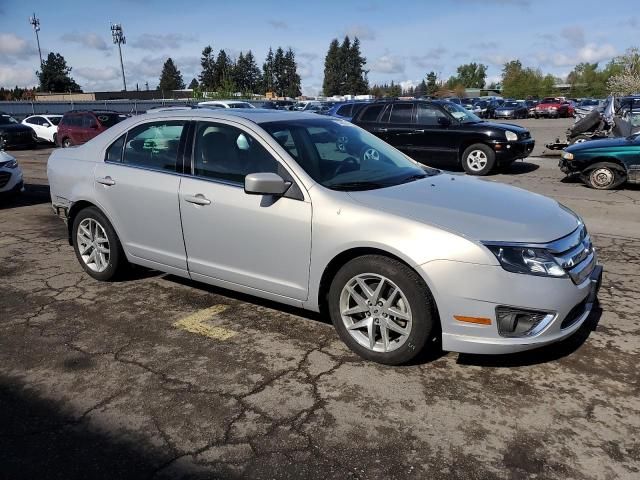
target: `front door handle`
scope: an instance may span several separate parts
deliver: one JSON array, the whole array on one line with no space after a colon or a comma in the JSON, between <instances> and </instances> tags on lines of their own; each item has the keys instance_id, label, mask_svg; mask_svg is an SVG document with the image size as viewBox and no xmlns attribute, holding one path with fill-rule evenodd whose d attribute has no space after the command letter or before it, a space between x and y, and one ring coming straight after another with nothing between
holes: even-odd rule
<instances>
[{"instance_id":1,"label":"front door handle","mask_svg":"<svg viewBox=\"0 0 640 480\"><path fill-rule=\"evenodd\" d=\"M116 184L116 182L109 176L105 176L107 177L102 177L96 178L96 182L106 186L112 186Z\"/></svg>"},{"instance_id":2,"label":"front door handle","mask_svg":"<svg viewBox=\"0 0 640 480\"><path fill-rule=\"evenodd\" d=\"M211 201L204 196L205 195L198 193L200 194L192 195L184 195L183 197L186 202L192 203L194 204L203 206L211 204Z\"/></svg>"},{"instance_id":3,"label":"front door handle","mask_svg":"<svg viewBox=\"0 0 640 480\"><path fill-rule=\"evenodd\" d=\"M413 131L413 133L420 134L426 133L424 129L417 129Z\"/></svg>"},{"instance_id":4,"label":"front door handle","mask_svg":"<svg viewBox=\"0 0 640 480\"><path fill-rule=\"evenodd\" d=\"M388 128L379 128L375 130L377 131L375 132L384 133L388 132Z\"/></svg>"}]
</instances>

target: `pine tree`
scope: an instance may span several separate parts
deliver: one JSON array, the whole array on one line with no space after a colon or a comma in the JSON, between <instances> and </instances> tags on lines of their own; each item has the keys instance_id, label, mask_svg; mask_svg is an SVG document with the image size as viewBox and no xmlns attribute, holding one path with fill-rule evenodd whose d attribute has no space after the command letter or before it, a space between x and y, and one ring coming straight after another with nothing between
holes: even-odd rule
<instances>
[{"instance_id":1,"label":"pine tree","mask_svg":"<svg viewBox=\"0 0 640 480\"><path fill-rule=\"evenodd\" d=\"M263 65L263 89L266 92L275 92L275 87L274 64L274 56L271 46Z\"/></svg>"},{"instance_id":2,"label":"pine tree","mask_svg":"<svg viewBox=\"0 0 640 480\"><path fill-rule=\"evenodd\" d=\"M356 36L350 48L341 53L346 56L343 62L345 70L345 81L344 90L342 93L358 95L359 94L365 94L369 88L367 76L368 72L363 69L366 64L366 60L362 55L360 51L360 41ZM348 37L345 37L345 42L348 42Z\"/></svg>"},{"instance_id":3,"label":"pine tree","mask_svg":"<svg viewBox=\"0 0 640 480\"><path fill-rule=\"evenodd\" d=\"M341 66L339 57L340 53L340 47L337 39L333 39L330 44L325 60L323 87L323 95L328 96L338 95L341 93L340 88L340 76Z\"/></svg>"},{"instance_id":4,"label":"pine tree","mask_svg":"<svg viewBox=\"0 0 640 480\"><path fill-rule=\"evenodd\" d=\"M57 93L68 92L82 92L81 88L70 75L72 68L67 66L66 62L63 56L57 53L52 52L48 54L47 58L42 65L42 70L36 73L40 83L40 90L46 92L53 92Z\"/></svg>"},{"instance_id":5,"label":"pine tree","mask_svg":"<svg viewBox=\"0 0 640 480\"><path fill-rule=\"evenodd\" d=\"M349 93L345 90L347 89L347 84L348 66L350 62L351 52L351 42L349 36L345 36L341 45L340 45L338 57L340 66L339 73L339 79L340 93L342 94Z\"/></svg>"},{"instance_id":6,"label":"pine tree","mask_svg":"<svg viewBox=\"0 0 640 480\"><path fill-rule=\"evenodd\" d=\"M245 65L245 84L246 92L251 93L257 93L260 87L262 79L260 70L257 64L254 55L250 49L244 57Z\"/></svg>"},{"instance_id":7,"label":"pine tree","mask_svg":"<svg viewBox=\"0 0 640 480\"><path fill-rule=\"evenodd\" d=\"M273 76L274 90L278 96L285 96L284 92L286 87L286 74L285 70L286 68L284 56L284 50L280 47L278 47L274 56L273 65Z\"/></svg>"},{"instance_id":8,"label":"pine tree","mask_svg":"<svg viewBox=\"0 0 640 480\"><path fill-rule=\"evenodd\" d=\"M196 78L193 78L188 87L188 88L193 90L199 88L199 84Z\"/></svg>"},{"instance_id":9,"label":"pine tree","mask_svg":"<svg viewBox=\"0 0 640 480\"><path fill-rule=\"evenodd\" d=\"M297 72L297 65L295 59L295 55L292 49L290 47L285 54L284 59L284 96L296 98L302 94L300 89L301 83L300 75Z\"/></svg>"},{"instance_id":10,"label":"pine tree","mask_svg":"<svg viewBox=\"0 0 640 480\"><path fill-rule=\"evenodd\" d=\"M215 89L215 59L214 59L212 47L209 45L203 49L202 53L201 62L202 71L199 75L199 79L202 90L211 91Z\"/></svg>"},{"instance_id":11,"label":"pine tree","mask_svg":"<svg viewBox=\"0 0 640 480\"><path fill-rule=\"evenodd\" d=\"M168 91L184 89L185 85L181 74L171 58L169 57L164 64L160 78L158 89L164 91Z\"/></svg>"},{"instance_id":12,"label":"pine tree","mask_svg":"<svg viewBox=\"0 0 640 480\"><path fill-rule=\"evenodd\" d=\"M427 74L426 79L427 79L426 86L426 94L430 96L433 96L438 90L437 78L437 74L433 71L432 71Z\"/></svg>"},{"instance_id":13,"label":"pine tree","mask_svg":"<svg viewBox=\"0 0 640 480\"><path fill-rule=\"evenodd\" d=\"M247 66L244 53L241 51L233 69L233 80L238 90L242 92L248 92L247 83Z\"/></svg>"},{"instance_id":14,"label":"pine tree","mask_svg":"<svg viewBox=\"0 0 640 480\"><path fill-rule=\"evenodd\" d=\"M224 86L228 87L230 82L232 82L233 66L232 62L223 49L222 48L219 52L215 62L214 86L216 90Z\"/></svg>"}]
</instances>

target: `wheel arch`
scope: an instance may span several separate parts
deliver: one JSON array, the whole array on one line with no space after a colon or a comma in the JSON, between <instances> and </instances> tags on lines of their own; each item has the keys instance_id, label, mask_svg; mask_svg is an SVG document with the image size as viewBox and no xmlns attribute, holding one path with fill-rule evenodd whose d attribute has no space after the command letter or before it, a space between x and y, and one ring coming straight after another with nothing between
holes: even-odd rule
<instances>
[{"instance_id":1,"label":"wheel arch","mask_svg":"<svg viewBox=\"0 0 640 480\"><path fill-rule=\"evenodd\" d=\"M68 241L70 245L73 245L73 234L72 230L74 221L78 213L87 208L93 207L100 211L107 219L121 242L122 242L120 234L115 224L106 212L98 204L88 200L82 199L73 202L67 214L67 225Z\"/></svg>"},{"instance_id":2,"label":"wheel arch","mask_svg":"<svg viewBox=\"0 0 640 480\"><path fill-rule=\"evenodd\" d=\"M582 173L587 173L594 169L605 165L609 165L615 168L623 174L627 175L627 169L625 165L622 161L615 157L605 156L601 156L593 159L593 163L585 167L582 171Z\"/></svg>"},{"instance_id":3,"label":"wheel arch","mask_svg":"<svg viewBox=\"0 0 640 480\"><path fill-rule=\"evenodd\" d=\"M485 139L481 137L476 137L474 138L466 139L461 142L458 149L458 162L462 165L464 151L471 146L477 144L481 144L493 149L491 145Z\"/></svg>"},{"instance_id":4,"label":"wheel arch","mask_svg":"<svg viewBox=\"0 0 640 480\"><path fill-rule=\"evenodd\" d=\"M422 281L432 299L438 321L435 323L440 324L437 303L434 292L429 283L419 271L406 260L386 250L375 247L354 247L343 251L333 257L325 267L321 276L318 288L318 303L319 311L324 315L328 313L328 294L332 282L341 267L348 262L359 257L369 255L377 255L389 258L399 262L414 271Z\"/></svg>"}]
</instances>

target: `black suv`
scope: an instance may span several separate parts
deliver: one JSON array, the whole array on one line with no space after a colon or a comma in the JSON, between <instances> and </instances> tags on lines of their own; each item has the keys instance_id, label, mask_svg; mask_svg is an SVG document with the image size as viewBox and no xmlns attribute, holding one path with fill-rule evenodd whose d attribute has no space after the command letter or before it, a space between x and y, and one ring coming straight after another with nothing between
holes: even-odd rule
<instances>
[{"instance_id":1,"label":"black suv","mask_svg":"<svg viewBox=\"0 0 640 480\"><path fill-rule=\"evenodd\" d=\"M527 157L532 152L535 143L528 130L517 125L486 122L459 105L448 101L429 101L417 100L407 101L395 100L391 101L373 103L360 110L353 119L353 123L365 129L422 163L443 168L458 168L462 166L467 173L474 175L486 175L496 166L508 166L516 160Z\"/></svg>"}]
</instances>

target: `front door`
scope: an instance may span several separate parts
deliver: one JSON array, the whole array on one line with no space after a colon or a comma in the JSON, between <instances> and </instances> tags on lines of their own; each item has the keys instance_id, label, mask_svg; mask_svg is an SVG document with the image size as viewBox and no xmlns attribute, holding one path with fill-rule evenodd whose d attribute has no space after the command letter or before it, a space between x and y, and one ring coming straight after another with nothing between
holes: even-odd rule
<instances>
[{"instance_id":1,"label":"front door","mask_svg":"<svg viewBox=\"0 0 640 480\"><path fill-rule=\"evenodd\" d=\"M248 173L275 172L287 180L294 181L289 173L257 138L235 126L223 123L199 122L195 130L192 166L194 175L183 178L180 188L180 208L189 270L192 278L204 281L215 279L298 300L306 300L307 296L311 242L311 204L303 199L245 194L244 189L244 178Z\"/></svg>"},{"instance_id":2,"label":"front door","mask_svg":"<svg viewBox=\"0 0 640 480\"><path fill-rule=\"evenodd\" d=\"M442 168L451 168L454 162L457 162L457 143L450 126L451 120L446 114L435 105L427 103L418 103L416 107L416 114L413 135L412 157L417 160L427 165Z\"/></svg>"},{"instance_id":3,"label":"front door","mask_svg":"<svg viewBox=\"0 0 640 480\"><path fill-rule=\"evenodd\" d=\"M95 171L95 193L100 206L105 212L114 226L128 254L147 261L148 265L158 264L175 269L174 273L186 275L186 257L181 227L178 194L181 176L177 174L178 153L186 129L184 121L154 121L135 126L111 145L107 150L104 162L97 165Z\"/></svg>"}]
</instances>

